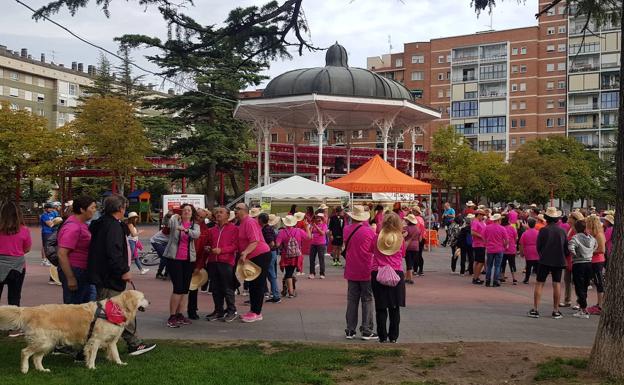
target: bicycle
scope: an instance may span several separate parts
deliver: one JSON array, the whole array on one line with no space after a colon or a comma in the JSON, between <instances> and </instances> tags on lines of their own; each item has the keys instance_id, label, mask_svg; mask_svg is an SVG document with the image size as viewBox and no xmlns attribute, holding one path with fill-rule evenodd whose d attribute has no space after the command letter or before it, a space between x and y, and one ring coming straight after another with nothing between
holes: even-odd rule
<instances>
[{"instance_id":1,"label":"bicycle","mask_svg":"<svg viewBox=\"0 0 624 385\"><path fill-rule=\"evenodd\" d=\"M138 258L139 258L142 265L147 266L155 266L159 264L160 262L160 258L155 250L151 247L148 248L143 250L138 251Z\"/></svg>"}]
</instances>

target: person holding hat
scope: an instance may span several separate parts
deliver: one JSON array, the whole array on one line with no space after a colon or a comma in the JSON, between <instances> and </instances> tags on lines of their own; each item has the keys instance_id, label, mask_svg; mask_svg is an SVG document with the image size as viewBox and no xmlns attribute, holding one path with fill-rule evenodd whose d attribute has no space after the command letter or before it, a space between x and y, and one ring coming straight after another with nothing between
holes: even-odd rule
<instances>
[{"instance_id":1,"label":"person holding hat","mask_svg":"<svg viewBox=\"0 0 624 385\"><path fill-rule=\"evenodd\" d=\"M462 214L465 217L470 214L473 214L474 216L475 209L475 205L470 199L466 204L466 208L464 209Z\"/></svg>"},{"instance_id":2,"label":"person holding hat","mask_svg":"<svg viewBox=\"0 0 624 385\"><path fill-rule=\"evenodd\" d=\"M537 239L537 249L539 256L539 261L537 273L537 281L535 286L533 308L529 311L528 316L532 318L539 318L539 313L538 309L544 284L548 275L551 275L553 288L553 305L552 318L559 319L563 317L559 310L560 294L560 284L563 270L566 266L566 255L568 251L568 242L567 237L563 229L557 225L562 213L554 207L549 207L543 216L548 224L539 231Z\"/></svg>"},{"instance_id":3,"label":"person holding hat","mask_svg":"<svg viewBox=\"0 0 624 385\"><path fill-rule=\"evenodd\" d=\"M40 215L39 219L39 223L41 228L41 233L42 245L46 245L48 242L48 240L54 231L54 225L52 220L60 215L54 207L53 203L47 201L44 205L44 212ZM42 247L41 254L42 261L41 264L48 267L51 266L44 253L45 247Z\"/></svg>"},{"instance_id":4,"label":"person holding hat","mask_svg":"<svg viewBox=\"0 0 624 385\"><path fill-rule=\"evenodd\" d=\"M365 206L354 205L352 211L348 213L352 223L344 227L345 245L345 264L344 277L348 283L347 294L346 323L345 335L347 339L355 338L358 321L358 309L361 302L362 321L360 325L361 339L370 340L378 338L374 332L373 309L373 295L371 283L372 259L371 249L373 240L377 235L369 225L370 213Z\"/></svg>"},{"instance_id":5,"label":"person holding hat","mask_svg":"<svg viewBox=\"0 0 624 385\"><path fill-rule=\"evenodd\" d=\"M297 227L298 220L293 215L288 215L282 219L285 227L281 229L275 241L276 246L280 252L280 267L285 273L284 277L287 289L287 297L292 298L296 296L294 284L294 273L299 263L302 253L303 240L312 238L310 227L306 227L306 231Z\"/></svg>"},{"instance_id":6,"label":"person holding hat","mask_svg":"<svg viewBox=\"0 0 624 385\"><path fill-rule=\"evenodd\" d=\"M326 234L328 230L328 227L324 220L325 215L321 212L317 212L314 217L312 222L310 224L312 238L309 256L309 279L314 279L316 275L316 259L318 256L320 278L325 279L325 254L327 247L327 241Z\"/></svg>"},{"instance_id":7,"label":"person holding hat","mask_svg":"<svg viewBox=\"0 0 624 385\"><path fill-rule=\"evenodd\" d=\"M330 237L330 241L332 246L332 266L342 266L341 260L341 256L343 245L344 237L343 239L344 230L346 223L342 206L336 206L334 213L329 222L328 228Z\"/></svg>"},{"instance_id":8,"label":"person holding hat","mask_svg":"<svg viewBox=\"0 0 624 385\"><path fill-rule=\"evenodd\" d=\"M587 310L589 314L596 315L601 315L601 307L604 294L604 274L603 272L606 260L605 256L606 246L606 239L600 218L596 214L591 214L586 220L588 233L596 239L597 246L593 254L591 262L592 264L593 278L596 288L597 300L597 304L588 308Z\"/></svg>"},{"instance_id":9,"label":"person holding hat","mask_svg":"<svg viewBox=\"0 0 624 385\"><path fill-rule=\"evenodd\" d=\"M475 216L474 214L468 214L465 218L465 223L460 229L457 239L457 246L460 250L460 275L465 275L467 271L469 275L473 275L474 256L473 252L471 230L471 223Z\"/></svg>"},{"instance_id":10,"label":"person holding hat","mask_svg":"<svg viewBox=\"0 0 624 385\"><path fill-rule=\"evenodd\" d=\"M502 217L501 214L495 214L490 218L492 223L486 226L484 233L484 239L486 246L487 260L485 286L489 288L491 284L494 287L500 287L499 279L501 266L504 253L508 246L508 237L506 229L501 224Z\"/></svg>"},{"instance_id":11,"label":"person holding hat","mask_svg":"<svg viewBox=\"0 0 624 385\"><path fill-rule=\"evenodd\" d=\"M260 226L257 221L249 216L249 209L247 205L243 203L238 203L235 208L236 214L239 220L238 239L238 249L240 257L238 263L243 264L246 260L250 260L260 267L261 271L258 277L249 281L249 291L250 311L241 317L241 320L246 323L258 322L262 320L262 309L268 269L271 259L271 249L264 240Z\"/></svg>"},{"instance_id":12,"label":"person holding hat","mask_svg":"<svg viewBox=\"0 0 624 385\"><path fill-rule=\"evenodd\" d=\"M413 277L413 273L416 257L417 259L420 248L420 245L423 235L422 229L416 216L410 213L404 218L407 225L405 228L406 231L404 235L406 246L406 251L405 255L406 267L405 282L408 284L414 284Z\"/></svg>"},{"instance_id":13,"label":"person holding hat","mask_svg":"<svg viewBox=\"0 0 624 385\"><path fill-rule=\"evenodd\" d=\"M221 320L225 322L230 322L238 318L238 315L235 303L234 282L235 253L238 249L239 228L229 221L229 213L225 207L218 207L213 210L216 225L208 229L205 251L207 257L207 261L206 265L210 282L214 307L214 311L206 316L207 321L212 321Z\"/></svg>"},{"instance_id":14,"label":"person holding hat","mask_svg":"<svg viewBox=\"0 0 624 385\"><path fill-rule=\"evenodd\" d=\"M485 264L486 258L486 245L484 235L486 229L485 220L485 211L482 209L478 209L475 213L475 218L471 223L471 230L472 244L474 255L474 263L472 284L482 285L485 282L480 279L481 272Z\"/></svg>"},{"instance_id":15,"label":"person holding hat","mask_svg":"<svg viewBox=\"0 0 624 385\"><path fill-rule=\"evenodd\" d=\"M381 231L373 240L370 250L373 254L371 281L375 303L377 330L377 334L380 342L396 342L399 336L400 312L400 307L405 307L405 286L403 268L403 256L405 252L405 241L402 234L403 228L400 217L394 213L387 213L384 217ZM396 286L386 286L377 281L378 270L384 266L390 266L396 273L400 279ZM389 329L385 326L389 317Z\"/></svg>"},{"instance_id":16,"label":"person holding hat","mask_svg":"<svg viewBox=\"0 0 624 385\"><path fill-rule=\"evenodd\" d=\"M276 241L277 235L274 228L275 224L275 218L273 218L273 224L271 224L271 218L267 213L263 213L258 216L258 221L262 229L262 233L265 241L271 249L272 255L268 271L268 278L270 286L271 297L265 301L267 302L274 303L281 303L280 292L277 281L277 250ZM274 217L276 215L270 214Z\"/></svg>"},{"instance_id":17,"label":"person holding hat","mask_svg":"<svg viewBox=\"0 0 624 385\"><path fill-rule=\"evenodd\" d=\"M188 318L192 320L197 320L200 318L198 314L198 294L202 285L206 285L206 292L207 290L207 280L198 286L193 283L199 280L206 274L207 277L206 265L207 257L206 249L208 234L209 226L206 222L209 211L202 208L197 208L195 216L195 223L199 226L200 232L200 237L194 240L196 255L196 259L191 280L191 284L189 288L187 310Z\"/></svg>"}]
</instances>

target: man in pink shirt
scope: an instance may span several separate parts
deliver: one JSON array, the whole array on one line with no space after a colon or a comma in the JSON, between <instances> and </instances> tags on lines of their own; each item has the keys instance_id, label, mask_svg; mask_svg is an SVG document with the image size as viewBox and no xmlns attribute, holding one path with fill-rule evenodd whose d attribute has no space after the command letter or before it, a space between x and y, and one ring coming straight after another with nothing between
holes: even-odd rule
<instances>
[{"instance_id":1,"label":"man in pink shirt","mask_svg":"<svg viewBox=\"0 0 624 385\"><path fill-rule=\"evenodd\" d=\"M506 229L501 224L502 215L498 214L494 214L491 218L491 223L486 228L484 232L484 238L486 247L487 257L486 275L485 286L489 288L491 284L494 287L500 287L499 278L503 255L508 246L508 235Z\"/></svg>"},{"instance_id":2,"label":"man in pink shirt","mask_svg":"<svg viewBox=\"0 0 624 385\"><path fill-rule=\"evenodd\" d=\"M474 273L472 283L479 285L483 284L483 281L479 278L485 262L485 256L486 252L485 245L484 234L486 227L484 220L485 213L482 209L478 209L475 214L476 215L474 219L471 223L471 235L473 240L474 266L473 271Z\"/></svg>"},{"instance_id":3,"label":"man in pink shirt","mask_svg":"<svg viewBox=\"0 0 624 385\"><path fill-rule=\"evenodd\" d=\"M249 207L243 203L238 203L235 208L236 215L239 220L238 239L238 248L240 255L239 263L243 263L245 260L249 259L261 268L261 272L257 278L249 282L250 311L241 317L242 321L248 323L259 321L263 319L261 312L264 298L264 293L266 286L267 271L271 260L271 251L264 239L260 226L257 221L249 216Z\"/></svg>"},{"instance_id":4,"label":"man in pink shirt","mask_svg":"<svg viewBox=\"0 0 624 385\"><path fill-rule=\"evenodd\" d=\"M373 331L373 298L371 282L372 260L371 246L376 234L368 224L370 212L365 210L364 206L356 205L348 214L353 222L344 228L345 250L345 257L346 261L344 273L344 277L348 282L346 318L347 325L345 330L346 338L351 340L355 337L358 320L358 306L361 301L362 313L362 322L360 328L362 340L371 340L376 339L376 335Z\"/></svg>"},{"instance_id":5,"label":"man in pink shirt","mask_svg":"<svg viewBox=\"0 0 624 385\"><path fill-rule=\"evenodd\" d=\"M232 223L228 222L229 214L228 210L223 207L219 207L213 210L216 225L208 230L206 250L207 256L207 269L211 284L214 307L214 311L205 317L209 321L223 320L225 322L231 322L238 318L235 303L235 295L233 287L233 283L235 260L235 254L238 248L238 228ZM227 307L224 310L224 301Z\"/></svg>"}]
</instances>

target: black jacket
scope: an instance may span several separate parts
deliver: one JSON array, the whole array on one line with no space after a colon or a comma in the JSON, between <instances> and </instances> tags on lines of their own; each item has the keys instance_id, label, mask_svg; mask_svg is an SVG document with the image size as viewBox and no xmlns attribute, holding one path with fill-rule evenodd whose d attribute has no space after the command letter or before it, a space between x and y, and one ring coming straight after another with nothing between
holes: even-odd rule
<instances>
[{"instance_id":1,"label":"black jacket","mask_svg":"<svg viewBox=\"0 0 624 385\"><path fill-rule=\"evenodd\" d=\"M541 229L538 234L537 243L537 250L540 257L539 263L543 265L562 268L567 266L566 259L566 255L568 252L568 245L566 233L557 223L551 223Z\"/></svg>"},{"instance_id":2,"label":"black jacket","mask_svg":"<svg viewBox=\"0 0 624 385\"><path fill-rule=\"evenodd\" d=\"M122 275L129 271L129 257L126 236L121 222L109 215L104 215L97 220L92 222L89 228L92 236L89 249L88 272L90 281L98 288L106 288L118 291L123 291L126 287L126 283L121 278Z\"/></svg>"},{"instance_id":3,"label":"black jacket","mask_svg":"<svg viewBox=\"0 0 624 385\"><path fill-rule=\"evenodd\" d=\"M333 238L338 239L342 239L343 237L343 232L345 225L345 216L339 217L335 215L330 218L328 229L331 231Z\"/></svg>"}]
</instances>

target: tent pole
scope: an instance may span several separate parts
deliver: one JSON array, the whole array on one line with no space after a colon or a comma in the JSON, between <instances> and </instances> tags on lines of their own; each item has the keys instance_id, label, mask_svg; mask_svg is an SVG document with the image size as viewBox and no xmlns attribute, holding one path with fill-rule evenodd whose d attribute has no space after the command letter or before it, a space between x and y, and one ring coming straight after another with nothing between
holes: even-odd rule
<instances>
[{"instance_id":1,"label":"tent pole","mask_svg":"<svg viewBox=\"0 0 624 385\"><path fill-rule=\"evenodd\" d=\"M394 168L397 168L397 163L398 145L398 137L395 136L394 141Z\"/></svg>"},{"instance_id":2,"label":"tent pole","mask_svg":"<svg viewBox=\"0 0 624 385\"><path fill-rule=\"evenodd\" d=\"M429 218L430 216L428 227L429 227L428 232L429 230L428 237L428 248L430 255L432 251L431 248L431 237L430 232L431 234L431 223L433 218L431 209L430 211ZM429 205L431 208L431 202L432 196L430 191L429 198ZM427 208L425 206L425 212L427 212Z\"/></svg>"},{"instance_id":3,"label":"tent pole","mask_svg":"<svg viewBox=\"0 0 624 385\"><path fill-rule=\"evenodd\" d=\"M264 184L267 185L270 183L269 158L269 148L270 134L270 130L268 121L266 120L263 128L264 138L264 162L265 160L264 169Z\"/></svg>"},{"instance_id":4,"label":"tent pole","mask_svg":"<svg viewBox=\"0 0 624 385\"><path fill-rule=\"evenodd\" d=\"M294 175L297 175L297 165L298 161L297 146L297 131L295 128L293 135L293 155L294 159L293 172Z\"/></svg>"}]
</instances>

